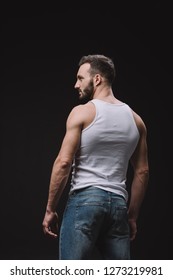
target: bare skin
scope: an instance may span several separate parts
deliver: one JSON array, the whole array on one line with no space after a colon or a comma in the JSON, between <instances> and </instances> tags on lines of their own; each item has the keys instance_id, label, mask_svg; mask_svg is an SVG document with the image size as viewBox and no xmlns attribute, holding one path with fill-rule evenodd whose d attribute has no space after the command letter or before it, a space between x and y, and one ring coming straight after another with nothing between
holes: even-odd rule
<instances>
[{"instance_id":1,"label":"bare skin","mask_svg":"<svg viewBox=\"0 0 173 280\"><path fill-rule=\"evenodd\" d=\"M45 215L42 224L44 233L50 237L57 238L58 234L58 215L56 211L57 206L70 174L74 156L80 144L81 131L88 126L93 120L95 116L95 106L89 102L83 105L79 105L73 108L68 117L66 124L66 132L58 155L54 162L50 179L49 192ZM137 221L141 205L143 201L148 183L149 172L147 150L147 144L146 139L147 135L147 131L144 123L139 115L133 112L134 118L140 134L140 139L135 151L130 160L134 170L134 175L131 188L131 195L128 212L129 216L129 223L131 231L131 240L134 240L137 232ZM96 98L107 102L117 104L122 102L115 98L112 91L112 88L107 84L105 79L100 74L96 74L93 78L88 71L90 66L87 62L86 64L81 65L77 74L77 80L75 86L79 93L79 99L82 99L87 96L90 100Z\"/></svg>"}]
</instances>

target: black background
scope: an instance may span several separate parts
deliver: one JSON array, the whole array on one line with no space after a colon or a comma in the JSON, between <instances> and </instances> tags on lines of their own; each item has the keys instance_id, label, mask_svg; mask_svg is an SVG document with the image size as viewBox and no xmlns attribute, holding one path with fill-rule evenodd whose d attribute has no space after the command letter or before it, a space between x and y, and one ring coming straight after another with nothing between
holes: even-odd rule
<instances>
[{"instance_id":1,"label":"black background","mask_svg":"<svg viewBox=\"0 0 173 280\"><path fill-rule=\"evenodd\" d=\"M31 6L10 6L1 8L1 82L0 123L1 127L0 176L1 183L0 192L0 235L0 259L57 259L58 241L46 239L42 231L42 222L46 205L50 175L53 162L59 150L65 131L65 121L72 107L79 104L78 95L74 88L79 59L83 55L91 53L102 53L113 58L117 72L117 78L114 87L115 95L123 101L128 103L145 121L148 131L148 142L150 169L150 176L149 187L142 207L138 224L139 228L137 238L132 244L132 259L172 259L172 165L172 108L171 104L172 86L172 20L171 9L167 2L158 1L147 4L141 1L137 4L130 1L118 5L115 1L113 6L108 3L95 5L84 2L80 7L68 8L68 2L67 7L61 8L41 4L39 7ZM69 186L68 182L66 191L63 196L59 206L60 220Z\"/></svg>"}]
</instances>

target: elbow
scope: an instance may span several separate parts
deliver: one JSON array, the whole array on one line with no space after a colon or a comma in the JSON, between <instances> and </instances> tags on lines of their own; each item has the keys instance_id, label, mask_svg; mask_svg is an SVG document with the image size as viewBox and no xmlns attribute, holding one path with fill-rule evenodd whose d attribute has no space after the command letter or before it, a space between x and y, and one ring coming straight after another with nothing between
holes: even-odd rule
<instances>
[{"instance_id":1,"label":"elbow","mask_svg":"<svg viewBox=\"0 0 173 280\"><path fill-rule=\"evenodd\" d=\"M144 168L140 170L139 169L139 173L144 175L145 176L149 176L149 168L145 167L147 168Z\"/></svg>"},{"instance_id":2,"label":"elbow","mask_svg":"<svg viewBox=\"0 0 173 280\"><path fill-rule=\"evenodd\" d=\"M69 169L71 166L71 162L66 160L62 160L60 163L61 170L62 169Z\"/></svg>"},{"instance_id":3,"label":"elbow","mask_svg":"<svg viewBox=\"0 0 173 280\"><path fill-rule=\"evenodd\" d=\"M149 168L147 167L145 168L143 168L137 171L136 174L139 179L140 177L140 181L141 181L147 185L149 180Z\"/></svg>"},{"instance_id":4,"label":"elbow","mask_svg":"<svg viewBox=\"0 0 173 280\"><path fill-rule=\"evenodd\" d=\"M54 167L57 168L58 166L58 169L63 169L61 170L69 169L71 167L71 163L72 163L70 159L58 157L55 161L54 163Z\"/></svg>"}]
</instances>

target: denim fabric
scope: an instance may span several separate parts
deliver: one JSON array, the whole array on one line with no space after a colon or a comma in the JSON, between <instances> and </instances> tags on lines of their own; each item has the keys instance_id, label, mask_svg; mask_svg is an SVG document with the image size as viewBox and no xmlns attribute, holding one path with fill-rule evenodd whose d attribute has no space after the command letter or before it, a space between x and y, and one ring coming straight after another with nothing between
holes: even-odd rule
<instances>
[{"instance_id":1,"label":"denim fabric","mask_svg":"<svg viewBox=\"0 0 173 280\"><path fill-rule=\"evenodd\" d=\"M82 260L93 259L93 253L96 245L100 255L99 259L115 260L118 259L130 259L130 246L129 229L127 213L127 207L125 199L123 197L110 192L105 191L96 187L90 187L76 191L69 196L63 217L60 231L59 248L59 260Z\"/></svg>"}]
</instances>

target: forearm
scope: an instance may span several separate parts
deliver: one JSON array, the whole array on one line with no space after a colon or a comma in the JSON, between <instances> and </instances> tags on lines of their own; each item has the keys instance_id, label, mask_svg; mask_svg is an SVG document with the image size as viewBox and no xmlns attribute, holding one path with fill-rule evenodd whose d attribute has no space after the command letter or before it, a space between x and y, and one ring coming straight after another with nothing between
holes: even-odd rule
<instances>
[{"instance_id":1,"label":"forearm","mask_svg":"<svg viewBox=\"0 0 173 280\"><path fill-rule=\"evenodd\" d=\"M57 159L54 163L52 170L49 187L48 201L47 204L46 211L50 212L55 211L59 200L64 189L68 180L71 169L71 164L67 162L63 162L59 159Z\"/></svg>"},{"instance_id":2,"label":"forearm","mask_svg":"<svg viewBox=\"0 0 173 280\"><path fill-rule=\"evenodd\" d=\"M130 198L129 208L128 212L129 216L129 219L137 220L142 203L143 202L146 191L148 185L148 181L149 177L148 171L143 171L143 172L135 174L135 175L132 182Z\"/></svg>"}]
</instances>

